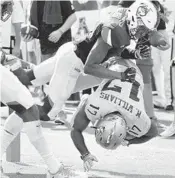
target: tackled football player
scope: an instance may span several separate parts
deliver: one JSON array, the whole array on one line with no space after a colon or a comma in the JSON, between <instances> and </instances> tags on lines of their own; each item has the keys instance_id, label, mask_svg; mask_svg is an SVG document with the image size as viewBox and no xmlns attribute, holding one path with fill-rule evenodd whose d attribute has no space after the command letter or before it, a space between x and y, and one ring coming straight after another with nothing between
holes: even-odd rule
<instances>
[{"instance_id":1,"label":"tackled football player","mask_svg":"<svg viewBox=\"0 0 175 178\"><path fill-rule=\"evenodd\" d=\"M96 57L96 51L92 49L88 57L85 67L85 72L93 74L94 76L106 78L100 85L96 91L85 101L80 106L75 116L73 126L71 133L71 137L76 147L80 153L84 164L84 168L87 172L93 166L93 162L97 160L95 156L91 155L85 144L82 132L84 131L90 122L94 123L96 142L106 149L115 149L121 144L125 145L133 143L141 143L147 141L156 136L158 133L145 111L143 99L143 79L139 69L131 60L127 60L128 56L132 56L136 58L145 58L139 55L142 54L146 55L146 59L150 53L145 47L143 48L139 48L139 50L146 50L146 53L137 53L137 50L129 50L126 47L121 53L122 58L118 57L118 53L113 53L114 64L109 69L113 68L113 72L117 70L123 71L128 67L134 67L136 71L135 80L133 83L126 81L115 79L115 73L110 72L109 73L104 70L103 66L99 66L101 56L98 53L99 58ZM127 29L135 41L155 29L157 26L159 19L157 11L154 5L148 1L135 1L128 9ZM108 51L104 47L103 51L106 55ZM99 43L103 40L98 39ZM109 45L107 49L111 49Z\"/></svg>"}]
</instances>

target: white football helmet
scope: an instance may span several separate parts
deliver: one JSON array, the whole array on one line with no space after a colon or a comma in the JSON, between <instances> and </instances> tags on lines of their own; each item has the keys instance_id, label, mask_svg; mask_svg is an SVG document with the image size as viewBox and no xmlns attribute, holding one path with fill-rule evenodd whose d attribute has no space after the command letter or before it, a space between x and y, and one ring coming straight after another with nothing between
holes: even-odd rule
<instances>
[{"instance_id":1,"label":"white football helmet","mask_svg":"<svg viewBox=\"0 0 175 178\"><path fill-rule=\"evenodd\" d=\"M112 150L116 149L119 145L121 145L124 140L126 137L126 123L123 117L117 112L112 112L114 113L110 113L105 116L98 121L95 128L96 128L95 134L96 142L103 147L103 148Z\"/></svg>"},{"instance_id":2,"label":"white football helmet","mask_svg":"<svg viewBox=\"0 0 175 178\"><path fill-rule=\"evenodd\" d=\"M132 38L133 37L135 39L139 39L139 38L144 36L150 31L152 31L156 29L159 23L160 18L157 10L153 3L148 0L137 0L128 8L127 13L127 15L126 20L129 32Z\"/></svg>"}]
</instances>

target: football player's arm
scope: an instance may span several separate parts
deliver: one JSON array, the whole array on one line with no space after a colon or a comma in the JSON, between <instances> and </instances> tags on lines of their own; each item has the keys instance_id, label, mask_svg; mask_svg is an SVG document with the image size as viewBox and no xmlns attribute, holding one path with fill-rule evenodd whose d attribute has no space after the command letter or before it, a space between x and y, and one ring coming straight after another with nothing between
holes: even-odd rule
<instances>
[{"instance_id":1,"label":"football player's arm","mask_svg":"<svg viewBox=\"0 0 175 178\"><path fill-rule=\"evenodd\" d=\"M105 27L104 27L101 33L101 35L97 40L90 52L87 58L87 61L85 65L84 72L87 74L92 75L96 77L108 79L121 79L121 72L114 71L110 70L107 68L101 65L100 65L104 60L110 48L111 49L113 47L111 44L107 43L108 34L110 30L109 28ZM117 51L117 47L115 47L116 49Z\"/></svg>"},{"instance_id":2,"label":"football player's arm","mask_svg":"<svg viewBox=\"0 0 175 178\"><path fill-rule=\"evenodd\" d=\"M60 3L63 16L65 17L62 17L66 19L64 23L60 28L60 30L64 33L68 30L70 29L77 19L77 17L74 9L70 1L63 1L63 2L61 1Z\"/></svg>"},{"instance_id":3,"label":"football player's arm","mask_svg":"<svg viewBox=\"0 0 175 178\"><path fill-rule=\"evenodd\" d=\"M89 74L100 78L113 79L117 79L115 78L121 79L121 74L120 72L116 72L108 69L101 65L100 65L103 61L107 54L109 49L113 48L112 47L103 41L102 37L99 37L97 41L94 45L88 56L87 61L84 68L84 72L87 74Z\"/></svg>"},{"instance_id":4,"label":"football player's arm","mask_svg":"<svg viewBox=\"0 0 175 178\"><path fill-rule=\"evenodd\" d=\"M82 156L88 154L89 152L88 148L86 146L82 132L86 129L90 121L87 117L84 111L84 110L85 105L84 107L82 107L80 111L77 114L75 118L73 127L71 131L71 137L73 141L75 146Z\"/></svg>"}]
</instances>

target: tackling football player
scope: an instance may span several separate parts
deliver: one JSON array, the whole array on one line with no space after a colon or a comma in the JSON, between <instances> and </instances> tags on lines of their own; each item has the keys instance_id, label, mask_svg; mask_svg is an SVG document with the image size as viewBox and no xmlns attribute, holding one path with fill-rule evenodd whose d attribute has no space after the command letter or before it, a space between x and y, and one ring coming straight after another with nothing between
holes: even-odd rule
<instances>
[{"instance_id":1,"label":"tackling football player","mask_svg":"<svg viewBox=\"0 0 175 178\"><path fill-rule=\"evenodd\" d=\"M99 25L96 29L91 38L89 42L83 41L76 45L72 43L68 43L64 45L60 48L55 56L48 60L35 67L32 71L29 72L29 77L31 81L37 85L43 84L50 81L49 88L49 99L53 106L48 115L52 120L56 117L61 110L63 105L72 93L79 91L83 89L92 87L99 84L103 78L114 79L116 78L124 80L130 80L132 83L132 69L128 69L122 72L112 71L102 65L101 65L107 58L106 56L112 52L115 52L119 57L125 48L125 55L124 57L128 56L131 58L145 59L149 54L147 47L143 47L136 50L127 50L126 46L130 45L130 40L133 39L137 41L138 39L156 29L157 25L159 21L159 17L156 9L154 5L150 2L146 0L141 1L136 1L128 10L124 10L116 8L116 12L110 15L108 22ZM85 65L84 72L90 75L83 75L83 62Z\"/></svg>"}]
</instances>

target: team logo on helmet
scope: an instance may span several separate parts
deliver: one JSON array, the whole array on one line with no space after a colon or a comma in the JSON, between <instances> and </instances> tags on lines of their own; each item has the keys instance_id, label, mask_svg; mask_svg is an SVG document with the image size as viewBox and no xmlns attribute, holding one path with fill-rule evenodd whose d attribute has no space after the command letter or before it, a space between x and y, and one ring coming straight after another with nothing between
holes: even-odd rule
<instances>
[{"instance_id":1,"label":"team logo on helmet","mask_svg":"<svg viewBox=\"0 0 175 178\"><path fill-rule=\"evenodd\" d=\"M153 4L147 0L137 0L128 8L127 12L127 16L126 20L129 32L132 38L138 39L144 36L150 32L156 29L160 19L158 12L156 8Z\"/></svg>"},{"instance_id":2,"label":"team logo on helmet","mask_svg":"<svg viewBox=\"0 0 175 178\"><path fill-rule=\"evenodd\" d=\"M115 112L116 113L110 113L105 116L98 121L95 128L96 128L95 134L96 142L103 147L103 148L108 149L114 150L115 149L120 145L121 145L124 140L126 136L126 123L124 119L120 114Z\"/></svg>"}]
</instances>

